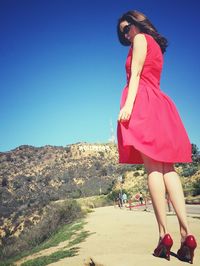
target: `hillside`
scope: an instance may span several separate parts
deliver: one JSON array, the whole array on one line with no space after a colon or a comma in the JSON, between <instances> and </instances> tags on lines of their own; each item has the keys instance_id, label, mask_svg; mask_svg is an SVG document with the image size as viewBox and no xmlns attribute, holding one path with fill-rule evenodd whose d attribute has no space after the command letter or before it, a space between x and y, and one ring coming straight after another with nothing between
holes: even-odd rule
<instances>
[{"instance_id":1,"label":"hillside","mask_svg":"<svg viewBox=\"0 0 200 266\"><path fill-rule=\"evenodd\" d=\"M18 236L25 227L38 223L42 214L43 207L52 201L67 198L76 198L101 194L106 193L110 190L120 168L117 162L117 150L115 145L111 144L96 144L78 143L64 147L48 146L37 148L32 146L24 145L5 153L0 153L0 222L0 237L3 242L13 236Z\"/></svg>"},{"instance_id":2,"label":"hillside","mask_svg":"<svg viewBox=\"0 0 200 266\"><path fill-rule=\"evenodd\" d=\"M30 146L21 146L16 149L6 153L0 153L0 177L2 181L2 185L6 188L8 194L10 193L18 199L20 198L20 203L28 203L32 204L34 201L34 193L38 199L40 192L47 197L48 192L51 192L51 199L59 198L62 196L75 197L74 193L79 191L80 195L76 196L97 194L96 188L91 189L92 183L97 179L98 183L103 175L104 181L110 179L113 173L112 169L117 163L117 153L116 146L105 144L107 145L74 144L66 147L44 146L46 147L37 148ZM90 189L86 190L88 186ZM106 188L103 188L104 192Z\"/></svg>"},{"instance_id":3,"label":"hillside","mask_svg":"<svg viewBox=\"0 0 200 266\"><path fill-rule=\"evenodd\" d=\"M77 198L103 194L107 194L112 190L118 190L122 188L132 195L140 191L147 192L146 181L146 174L143 165L119 165L117 149L116 145L110 143L104 144L98 144L78 143L64 147L52 146L36 147L24 145L5 153L0 153L0 245L8 242L14 237L19 236L24 229L38 223L41 219L44 207L48 205L50 202L68 198ZM177 165L177 170L182 177L182 180L186 193L191 193L194 183L198 189L200 178L199 163L193 164ZM123 184L117 182L119 176L123 176Z\"/></svg>"}]
</instances>

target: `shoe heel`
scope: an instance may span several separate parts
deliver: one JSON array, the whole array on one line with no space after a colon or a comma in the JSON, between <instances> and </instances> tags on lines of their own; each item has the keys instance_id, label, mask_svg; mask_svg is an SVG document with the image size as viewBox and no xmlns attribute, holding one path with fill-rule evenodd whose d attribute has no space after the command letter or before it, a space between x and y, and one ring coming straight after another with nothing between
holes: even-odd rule
<instances>
[{"instance_id":1,"label":"shoe heel","mask_svg":"<svg viewBox=\"0 0 200 266\"><path fill-rule=\"evenodd\" d=\"M170 261L170 252L172 245L171 243L171 245L166 247L166 259Z\"/></svg>"},{"instance_id":2,"label":"shoe heel","mask_svg":"<svg viewBox=\"0 0 200 266\"><path fill-rule=\"evenodd\" d=\"M193 264L194 253L194 249L193 249L189 251L190 253L190 263Z\"/></svg>"},{"instance_id":3,"label":"shoe heel","mask_svg":"<svg viewBox=\"0 0 200 266\"><path fill-rule=\"evenodd\" d=\"M169 262L170 261L170 250L166 252L166 258Z\"/></svg>"}]
</instances>

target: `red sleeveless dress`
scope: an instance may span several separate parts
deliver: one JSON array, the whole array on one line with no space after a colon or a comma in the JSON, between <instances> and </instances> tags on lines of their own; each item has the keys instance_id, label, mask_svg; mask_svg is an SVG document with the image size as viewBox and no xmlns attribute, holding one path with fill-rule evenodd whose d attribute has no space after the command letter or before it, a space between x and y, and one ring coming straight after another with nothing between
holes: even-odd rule
<instances>
[{"instance_id":1,"label":"red sleeveless dress","mask_svg":"<svg viewBox=\"0 0 200 266\"><path fill-rule=\"evenodd\" d=\"M119 160L120 163L133 164L143 164L140 152L157 161L173 163L184 162L192 162L191 157L191 145L186 131L180 117L175 105L169 97L160 90L160 79L163 62L163 56L160 48L156 41L149 34L144 34L147 42L147 53L140 79L138 89L131 116L128 122L118 122L117 131L118 142ZM128 91L128 86L131 74L132 47L131 47L128 54L126 62L127 84L122 93L120 108L122 108L125 103Z\"/></svg>"}]
</instances>

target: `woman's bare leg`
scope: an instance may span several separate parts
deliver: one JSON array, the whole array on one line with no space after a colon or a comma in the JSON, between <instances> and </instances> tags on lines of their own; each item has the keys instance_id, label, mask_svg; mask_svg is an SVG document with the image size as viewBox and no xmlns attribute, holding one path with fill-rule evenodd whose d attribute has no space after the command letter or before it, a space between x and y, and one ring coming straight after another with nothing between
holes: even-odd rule
<instances>
[{"instance_id":1,"label":"woman's bare leg","mask_svg":"<svg viewBox=\"0 0 200 266\"><path fill-rule=\"evenodd\" d=\"M166 188L175 211L176 212L180 227L180 231L182 238L182 242L186 236L190 233L188 224L187 219L185 203L183 191L179 176L174 169L174 168L173 164L169 163L164 163L163 167L164 173L164 180Z\"/></svg>"},{"instance_id":2,"label":"woman's bare leg","mask_svg":"<svg viewBox=\"0 0 200 266\"><path fill-rule=\"evenodd\" d=\"M162 238L167 232L166 211L166 201L165 196L166 192L165 185L163 177L163 163L161 162L156 161L150 158L143 154L141 154L144 162L144 165L146 169L148 176L148 185L151 197L154 210L158 225L160 237Z\"/></svg>"}]
</instances>

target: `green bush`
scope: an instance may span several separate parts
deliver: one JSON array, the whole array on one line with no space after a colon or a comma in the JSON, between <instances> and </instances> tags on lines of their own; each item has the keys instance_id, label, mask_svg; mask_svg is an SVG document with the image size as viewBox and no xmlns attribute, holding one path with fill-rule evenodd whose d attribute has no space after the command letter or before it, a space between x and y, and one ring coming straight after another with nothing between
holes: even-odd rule
<instances>
[{"instance_id":1,"label":"green bush","mask_svg":"<svg viewBox=\"0 0 200 266\"><path fill-rule=\"evenodd\" d=\"M198 167L193 165L192 165L189 167L183 168L182 175L182 176L187 177L194 175L198 170Z\"/></svg>"},{"instance_id":2,"label":"green bush","mask_svg":"<svg viewBox=\"0 0 200 266\"><path fill-rule=\"evenodd\" d=\"M142 165L136 165L136 170L143 170L144 168L144 166Z\"/></svg>"},{"instance_id":3,"label":"green bush","mask_svg":"<svg viewBox=\"0 0 200 266\"><path fill-rule=\"evenodd\" d=\"M195 196L200 195L200 180L199 180L194 183L193 184L193 196Z\"/></svg>"},{"instance_id":4,"label":"green bush","mask_svg":"<svg viewBox=\"0 0 200 266\"><path fill-rule=\"evenodd\" d=\"M137 171L133 173L133 176L136 177L140 176L140 173Z\"/></svg>"},{"instance_id":5,"label":"green bush","mask_svg":"<svg viewBox=\"0 0 200 266\"><path fill-rule=\"evenodd\" d=\"M77 200L81 205L82 206L88 208L96 208L101 207L108 206L113 204L112 200L109 196L105 195L99 195L101 196L96 196L88 197L77 199Z\"/></svg>"}]
</instances>

